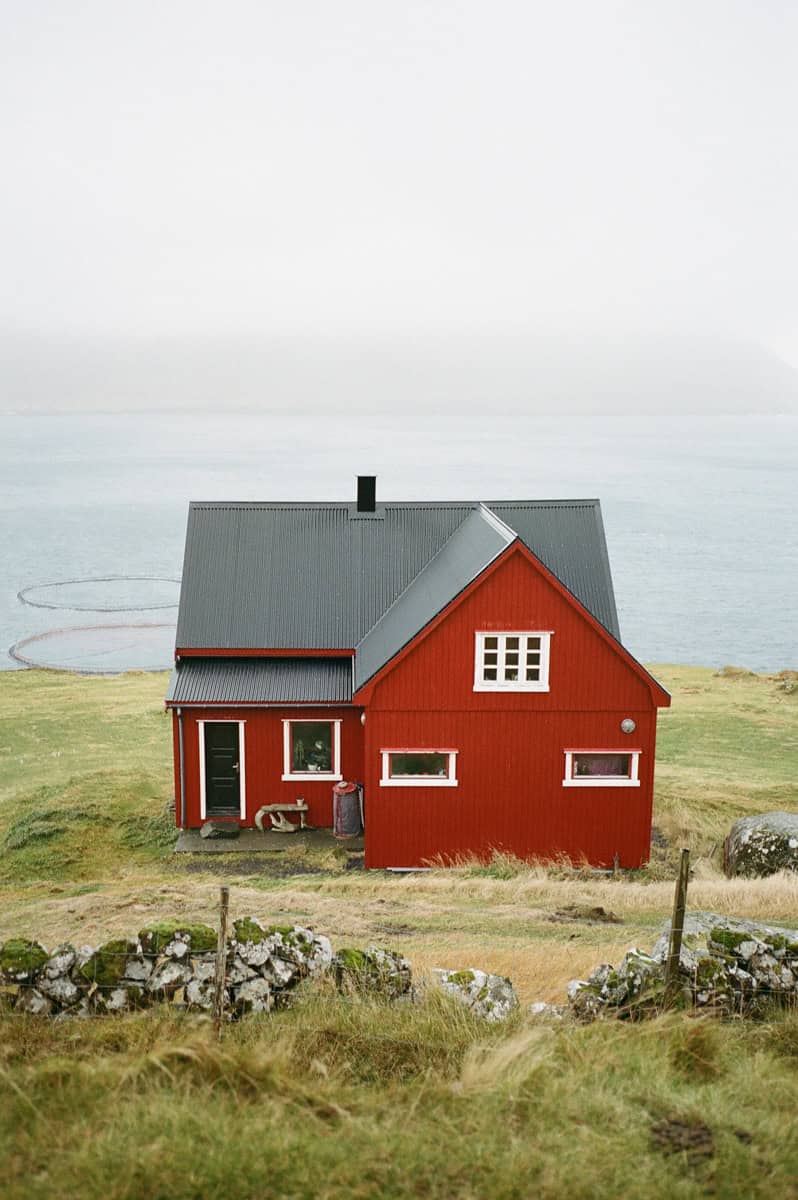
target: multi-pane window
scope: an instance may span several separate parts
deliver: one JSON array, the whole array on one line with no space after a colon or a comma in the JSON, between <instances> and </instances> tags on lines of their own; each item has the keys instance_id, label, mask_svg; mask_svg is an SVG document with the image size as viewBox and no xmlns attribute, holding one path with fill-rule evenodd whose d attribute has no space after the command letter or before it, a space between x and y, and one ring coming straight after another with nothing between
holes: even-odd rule
<instances>
[{"instance_id":1,"label":"multi-pane window","mask_svg":"<svg viewBox=\"0 0 798 1200\"><path fill-rule=\"evenodd\" d=\"M604 750L566 750L565 755L565 771L563 783L567 786L639 786L639 750L628 751Z\"/></svg>"},{"instance_id":2,"label":"multi-pane window","mask_svg":"<svg viewBox=\"0 0 798 1200\"><path fill-rule=\"evenodd\" d=\"M475 674L474 691L549 691L549 665L550 631L526 631L521 632L477 632L476 638Z\"/></svg>"},{"instance_id":3,"label":"multi-pane window","mask_svg":"<svg viewBox=\"0 0 798 1200\"><path fill-rule=\"evenodd\" d=\"M385 749L381 751L382 766L381 786L457 786L456 769L457 750L447 749L443 750L411 749L392 750Z\"/></svg>"},{"instance_id":4,"label":"multi-pane window","mask_svg":"<svg viewBox=\"0 0 798 1200\"><path fill-rule=\"evenodd\" d=\"M303 720L284 720L283 725L284 750L283 779L340 779L340 720L307 721Z\"/></svg>"}]
</instances>

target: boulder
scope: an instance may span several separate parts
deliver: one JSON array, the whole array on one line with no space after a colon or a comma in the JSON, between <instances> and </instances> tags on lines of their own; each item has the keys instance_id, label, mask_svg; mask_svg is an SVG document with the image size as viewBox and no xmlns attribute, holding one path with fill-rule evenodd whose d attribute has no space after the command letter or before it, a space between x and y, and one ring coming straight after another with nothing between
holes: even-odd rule
<instances>
[{"instance_id":1,"label":"boulder","mask_svg":"<svg viewBox=\"0 0 798 1200\"><path fill-rule=\"evenodd\" d=\"M204 823L200 829L200 838L205 839L215 840L222 839L238 839L240 835L240 826L231 822L220 822L209 820Z\"/></svg>"},{"instance_id":2,"label":"boulder","mask_svg":"<svg viewBox=\"0 0 798 1200\"><path fill-rule=\"evenodd\" d=\"M773 812L740 818L732 826L724 845L724 867L728 875L766 876L783 869L798 871L798 813Z\"/></svg>"},{"instance_id":3,"label":"boulder","mask_svg":"<svg viewBox=\"0 0 798 1200\"><path fill-rule=\"evenodd\" d=\"M445 993L452 996L475 1014L490 1022L496 1022L506 1020L514 1010L518 1008L518 1000L511 982L508 978L475 969L453 971L435 968L432 973L433 981Z\"/></svg>"}]
</instances>

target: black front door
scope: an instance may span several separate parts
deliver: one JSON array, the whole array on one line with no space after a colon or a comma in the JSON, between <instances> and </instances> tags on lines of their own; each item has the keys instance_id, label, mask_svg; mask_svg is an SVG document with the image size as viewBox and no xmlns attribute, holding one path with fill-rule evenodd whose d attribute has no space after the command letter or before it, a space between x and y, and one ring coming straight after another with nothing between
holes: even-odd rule
<instances>
[{"instance_id":1,"label":"black front door","mask_svg":"<svg viewBox=\"0 0 798 1200\"><path fill-rule=\"evenodd\" d=\"M206 722L204 726L206 814L208 818L222 816L240 816L240 779L239 726L237 722Z\"/></svg>"}]
</instances>

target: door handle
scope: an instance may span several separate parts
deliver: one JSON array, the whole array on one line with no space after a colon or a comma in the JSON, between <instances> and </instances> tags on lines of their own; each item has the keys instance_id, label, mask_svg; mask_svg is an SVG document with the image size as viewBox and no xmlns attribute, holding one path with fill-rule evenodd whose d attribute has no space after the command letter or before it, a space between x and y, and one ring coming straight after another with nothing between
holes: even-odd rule
<instances>
[{"instance_id":1,"label":"door handle","mask_svg":"<svg viewBox=\"0 0 798 1200\"><path fill-rule=\"evenodd\" d=\"M235 762L232 767L233 770L238 773L240 769L239 764Z\"/></svg>"}]
</instances>

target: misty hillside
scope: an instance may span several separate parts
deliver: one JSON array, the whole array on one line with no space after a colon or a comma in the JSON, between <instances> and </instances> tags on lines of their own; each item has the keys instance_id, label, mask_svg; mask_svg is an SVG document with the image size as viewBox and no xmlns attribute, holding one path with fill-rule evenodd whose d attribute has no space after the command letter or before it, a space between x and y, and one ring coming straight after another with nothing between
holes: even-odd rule
<instances>
[{"instance_id":1,"label":"misty hillside","mask_svg":"<svg viewBox=\"0 0 798 1200\"><path fill-rule=\"evenodd\" d=\"M51 340L15 335L0 341L0 410L7 412L164 410L320 408L369 410L412 407L532 409L566 411L710 413L798 413L798 371L761 346L708 338L631 338L621 339L428 334L375 338L269 337L262 340L182 339L111 341Z\"/></svg>"}]
</instances>

